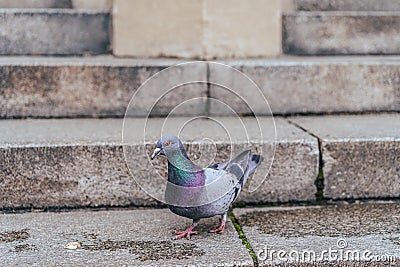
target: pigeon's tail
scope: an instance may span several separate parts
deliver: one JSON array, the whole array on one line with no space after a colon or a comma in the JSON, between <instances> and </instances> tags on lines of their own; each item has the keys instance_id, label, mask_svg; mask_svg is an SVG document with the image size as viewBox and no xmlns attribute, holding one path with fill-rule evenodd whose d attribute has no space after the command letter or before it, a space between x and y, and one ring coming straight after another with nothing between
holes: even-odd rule
<instances>
[{"instance_id":1,"label":"pigeon's tail","mask_svg":"<svg viewBox=\"0 0 400 267\"><path fill-rule=\"evenodd\" d=\"M263 157L261 155L251 154L249 159L249 163L248 165L249 171L248 175L251 175L255 170L261 163L263 159Z\"/></svg>"},{"instance_id":2,"label":"pigeon's tail","mask_svg":"<svg viewBox=\"0 0 400 267\"><path fill-rule=\"evenodd\" d=\"M248 178L255 170L261 163L263 159L264 158L260 155L252 154L251 151L249 157L248 162L248 166L240 182L242 187L245 185Z\"/></svg>"}]
</instances>

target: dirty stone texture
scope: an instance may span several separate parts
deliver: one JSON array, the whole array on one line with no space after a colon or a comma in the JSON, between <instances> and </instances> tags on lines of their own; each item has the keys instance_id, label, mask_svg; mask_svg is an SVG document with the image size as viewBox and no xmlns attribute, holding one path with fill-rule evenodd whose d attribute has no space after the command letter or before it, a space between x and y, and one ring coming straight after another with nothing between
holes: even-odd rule
<instances>
[{"instance_id":1,"label":"dirty stone texture","mask_svg":"<svg viewBox=\"0 0 400 267\"><path fill-rule=\"evenodd\" d=\"M2 9L0 13L0 19L2 23L0 30L0 55L28 55L32 54L41 55L79 55L87 53L94 54L104 54L109 52L110 48L109 32L110 22L110 18L108 13L85 11L79 11L71 9L23 9L19 10L15 9Z\"/></svg>"},{"instance_id":2,"label":"dirty stone texture","mask_svg":"<svg viewBox=\"0 0 400 267\"><path fill-rule=\"evenodd\" d=\"M278 59L273 59L233 61L222 61L242 72L255 82L266 98L271 109L274 114L347 112L400 110L400 95L399 90L400 80L398 74L400 70L400 58L395 56L379 57L326 57L322 58L312 57L285 57ZM214 68L214 65L210 65L210 81L216 83L224 85L227 89L215 85L210 86L210 96L227 104L238 114L250 114L252 109L256 114L271 113L267 108L266 102L262 99L254 86L249 86L249 81L229 72L223 71L221 67ZM229 114L226 108L221 108L222 104L215 101L210 104L211 114Z\"/></svg>"},{"instance_id":3,"label":"dirty stone texture","mask_svg":"<svg viewBox=\"0 0 400 267\"><path fill-rule=\"evenodd\" d=\"M296 117L289 119L322 139L322 148L324 184L324 196L328 198L340 199L353 198L384 197L398 197L400 193L400 171L399 167L400 157L400 114L394 112L393 114L332 116L316 117Z\"/></svg>"},{"instance_id":4,"label":"dirty stone texture","mask_svg":"<svg viewBox=\"0 0 400 267\"><path fill-rule=\"evenodd\" d=\"M399 245L390 240L400 236L399 218L400 205L396 202L366 202L368 203L349 204L333 206L273 207L269 208L235 209L234 214L238 221L257 256L261 266L274 266L273 262L278 266L397 266L400 257ZM276 257L279 250L284 250L288 259L290 251L297 251L305 262L300 262L293 253L294 260L293 265L289 265L283 260ZM366 250L370 251L372 261L361 257L359 261L345 251L356 251L361 254ZM329 258L328 253L321 257L323 250L339 250L331 259L331 263L326 262ZM316 262L312 262L309 256L304 256L303 251L314 251ZM377 262L377 257L386 256L387 261ZM273 249L276 254L271 254Z\"/></svg>"},{"instance_id":5,"label":"dirty stone texture","mask_svg":"<svg viewBox=\"0 0 400 267\"><path fill-rule=\"evenodd\" d=\"M28 229L22 229L24 230L16 231L2 232L0 235L0 242L9 242L22 241L28 239L30 236L27 230Z\"/></svg>"},{"instance_id":6,"label":"dirty stone texture","mask_svg":"<svg viewBox=\"0 0 400 267\"><path fill-rule=\"evenodd\" d=\"M130 176L126 167L121 145L111 145L106 144L94 146L87 145L65 146L45 146L1 149L0 158L2 162L0 177L2 181L0 188L1 196L1 206L5 208L56 207L100 206L141 205L152 205L157 204L151 197L145 194L135 182L134 178Z\"/></svg>"},{"instance_id":7,"label":"dirty stone texture","mask_svg":"<svg viewBox=\"0 0 400 267\"><path fill-rule=\"evenodd\" d=\"M207 119L192 120L188 117L174 118L155 118L147 120L146 139L144 139L144 127L145 119L129 119L125 121L123 143L121 137L123 120L119 119L97 119L3 120L0 124L0 158L2 163L0 177L3 182L0 185L1 204L2 208L106 206L145 205L159 204L144 191L159 200L163 200L166 183L166 160L159 156L153 161L148 160L163 129L165 133L177 133L182 130L180 135L186 146L190 158L198 165L206 167L216 162L224 161L246 149L251 149L255 153L263 152L264 162L248 184L250 189L244 191L240 201L255 203L296 200L313 200L316 190L314 182L318 172L318 148L316 139L281 119L276 120L277 131L276 154L270 175L264 180L273 160L274 152L275 128L271 117L258 120L263 130L263 142L259 141L258 125L254 119L242 118L245 128L233 118L221 117L218 121L226 128L221 128L219 123L209 124ZM245 129L250 136L246 140ZM225 130L231 133L228 137Z\"/></svg>"},{"instance_id":8,"label":"dirty stone texture","mask_svg":"<svg viewBox=\"0 0 400 267\"><path fill-rule=\"evenodd\" d=\"M395 12L349 12L300 12L283 15L283 46L284 52L288 54L305 55L368 54L400 54L400 15Z\"/></svg>"},{"instance_id":9,"label":"dirty stone texture","mask_svg":"<svg viewBox=\"0 0 400 267\"><path fill-rule=\"evenodd\" d=\"M272 264L264 263L260 264L260 266L267 267L393 267L398 266L398 259L394 261L375 261L377 260L369 261L336 261L328 262L330 261L318 262L309 262L281 263L270 263Z\"/></svg>"},{"instance_id":10,"label":"dirty stone texture","mask_svg":"<svg viewBox=\"0 0 400 267\"><path fill-rule=\"evenodd\" d=\"M304 11L400 11L400 0L337 0L296 0L297 10Z\"/></svg>"},{"instance_id":11,"label":"dirty stone texture","mask_svg":"<svg viewBox=\"0 0 400 267\"><path fill-rule=\"evenodd\" d=\"M0 59L0 78L2 82L2 91L0 95L0 117L5 118L34 117L94 117L123 116L133 95L142 83L160 71L179 62L175 60L147 60L149 61L115 59L110 57L90 57L83 60L78 58L7 58ZM197 84L178 87L164 96L158 88L170 88L165 86L169 83L185 82L185 79L196 80L206 79L206 68L202 66L185 68L177 68L169 72L169 76L156 84L152 89L135 96L136 102L135 109L130 109L130 115L134 116L159 115L166 115L177 105L189 99L206 96L206 84ZM197 101L189 107L183 106L177 112L181 114L204 113L205 102Z\"/></svg>"},{"instance_id":12,"label":"dirty stone texture","mask_svg":"<svg viewBox=\"0 0 400 267\"><path fill-rule=\"evenodd\" d=\"M224 266L252 266L253 262L247 250L239 238L231 222L228 220L226 231L223 235L207 233L209 230L219 223L217 218L202 220L197 228L200 234L192 236L191 240L171 240L174 230L182 230L190 224L190 220L177 216L165 209L140 209L136 210L90 211L77 211L62 213L40 213L6 214L0 216L0 237L5 233L18 230L25 227L29 234L29 238L6 243L0 241L0 265L4 266L11 265L25 266L36 265L62 265L85 266L91 265L124 266L153 266L198 265L202 264ZM75 250L68 250L63 247L70 242L78 242L82 247Z\"/></svg>"},{"instance_id":13,"label":"dirty stone texture","mask_svg":"<svg viewBox=\"0 0 400 267\"><path fill-rule=\"evenodd\" d=\"M319 155L317 139L311 136L292 125L281 119L275 119L277 139L273 161L272 165L260 166L260 173L268 173L265 180L255 192L252 192L246 187L237 200L249 203L284 202L296 200L303 201L314 200L317 189L315 185L315 180L318 175L318 161Z\"/></svg>"},{"instance_id":14,"label":"dirty stone texture","mask_svg":"<svg viewBox=\"0 0 400 267\"><path fill-rule=\"evenodd\" d=\"M71 2L71 0L17 0L19 1L13 0L0 0L0 8L70 8L72 7Z\"/></svg>"}]
</instances>

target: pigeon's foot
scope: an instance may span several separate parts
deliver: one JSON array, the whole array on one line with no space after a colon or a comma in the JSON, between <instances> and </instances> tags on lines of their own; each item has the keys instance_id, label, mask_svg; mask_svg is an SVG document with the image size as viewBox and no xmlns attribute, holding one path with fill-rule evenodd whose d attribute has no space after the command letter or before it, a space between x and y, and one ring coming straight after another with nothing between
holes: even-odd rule
<instances>
[{"instance_id":1,"label":"pigeon's foot","mask_svg":"<svg viewBox=\"0 0 400 267\"><path fill-rule=\"evenodd\" d=\"M209 231L211 233L220 233L220 234L224 233L225 226L225 222L221 221L219 225L217 226L218 227Z\"/></svg>"},{"instance_id":2,"label":"pigeon's foot","mask_svg":"<svg viewBox=\"0 0 400 267\"><path fill-rule=\"evenodd\" d=\"M219 226L218 224L217 228L213 229L208 232L213 233L218 233L222 234L224 232L227 216L226 212L225 214L222 215L219 221Z\"/></svg>"},{"instance_id":3,"label":"pigeon's foot","mask_svg":"<svg viewBox=\"0 0 400 267\"><path fill-rule=\"evenodd\" d=\"M171 239L176 240L185 237L187 237L187 239L191 239L189 238L191 237L189 236L198 234L198 232L197 231L193 231L194 227L198 224L197 223L193 223L193 224L189 226L186 230L182 232L178 231L175 231L176 236L175 236Z\"/></svg>"},{"instance_id":4,"label":"pigeon's foot","mask_svg":"<svg viewBox=\"0 0 400 267\"><path fill-rule=\"evenodd\" d=\"M175 240L185 237L187 237L187 239L191 239L190 238L191 235L195 235L199 233L196 231L186 230L182 232L177 231L175 232L176 236L173 237L173 240Z\"/></svg>"}]
</instances>

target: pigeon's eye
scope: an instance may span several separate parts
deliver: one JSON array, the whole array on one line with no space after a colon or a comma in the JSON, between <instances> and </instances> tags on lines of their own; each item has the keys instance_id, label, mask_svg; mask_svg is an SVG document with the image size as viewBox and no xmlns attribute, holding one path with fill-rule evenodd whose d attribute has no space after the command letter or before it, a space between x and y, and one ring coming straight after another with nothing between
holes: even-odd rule
<instances>
[{"instance_id":1,"label":"pigeon's eye","mask_svg":"<svg viewBox=\"0 0 400 267\"><path fill-rule=\"evenodd\" d=\"M164 145L165 146L169 146L170 145L170 141L166 141Z\"/></svg>"}]
</instances>

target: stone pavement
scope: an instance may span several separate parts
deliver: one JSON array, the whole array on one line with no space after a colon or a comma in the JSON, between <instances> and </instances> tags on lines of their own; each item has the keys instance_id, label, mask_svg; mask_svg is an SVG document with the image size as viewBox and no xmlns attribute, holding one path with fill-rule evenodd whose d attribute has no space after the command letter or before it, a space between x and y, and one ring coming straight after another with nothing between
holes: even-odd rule
<instances>
[{"instance_id":1,"label":"stone pavement","mask_svg":"<svg viewBox=\"0 0 400 267\"><path fill-rule=\"evenodd\" d=\"M18 214L4 214L0 216L0 266L156 266L277 266L399 266L400 256L400 202L378 202L349 203L343 202L325 206L265 207L255 207L237 208L233 210L235 228L229 219L225 234L213 234L206 232L218 223L218 218L202 220L198 227L199 235L192 236L191 240L171 240L173 229L182 230L190 224L190 220L175 215L166 209L82 210L63 212L33 212ZM77 242L82 246L75 250L68 250L63 247L70 242ZM284 261L290 256L294 258L292 262ZM252 254L257 256L257 260L253 263ZM251 245L250 251L246 247L246 243Z\"/></svg>"},{"instance_id":2,"label":"stone pavement","mask_svg":"<svg viewBox=\"0 0 400 267\"><path fill-rule=\"evenodd\" d=\"M399 266L400 258L400 202L376 202L374 203L366 203L325 206L256 208L237 209L233 211L236 218L259 260L260 266ZM323 262L320 258L333 260L330 264ZM296 260L289 264L287 260L291 257ZM314 258L316 262L309 261ZM357 252L360 257L358 261Z\"/></svg>"},{"instance_id":3,"label":"stone pavement","mask_svg":"<svg viewBox=\"0 0 400 267\"><path fill-rule=\"evenodd\" d=\"M173 229L183 230L190 224L190 220L179 217L168 210L162 209L139 209L135 210L91 211L77 211L58 213L38 213L10 214L0 215L0 266L144 266L165 266L198 264L225 266L253 266L253 261L230 221L224 234L212 234L206 232L218 224L217 218L202 221L198 227L199 235L195 236L189 241L185 239L176 241L171 240ZM81 243L81 248L76 250L63 249L65 245L75 241Z\"/></svg>"}]
</instances>

